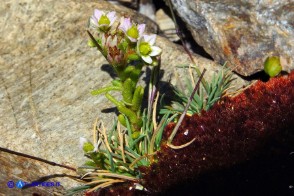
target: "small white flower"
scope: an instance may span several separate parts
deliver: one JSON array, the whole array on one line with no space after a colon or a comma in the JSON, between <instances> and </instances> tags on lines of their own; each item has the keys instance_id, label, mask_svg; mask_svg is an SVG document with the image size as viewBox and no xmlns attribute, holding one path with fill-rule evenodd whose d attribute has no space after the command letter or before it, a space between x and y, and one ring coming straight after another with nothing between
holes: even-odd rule
<instances>
[{"instance_id":1,"label":"small white flower","mask_svg":"<svg viewBox=\"0 0 294 196\"><path fill-rule=\"evenodd\" d=\"M88 142L89 142L86 138L82 137L79 138L79 143L80 145L79 146L81 150L83 150L84 144Z\"/></svg>"},{"instance_id":2,"label":"small white flower","mask_svg":"<svg viewBox=\"0 0 294 196\"><path fill-rule=\"evenodd\" d=\"M141 57L146 63L151 64L152 62L152 57L159 55L161 52L162 51L160 47L154 46L156 38L156 35L154 34L150 35L143 35L139 40L137 44L137 52L140 57L141 55Z\"/></svg>"},{"instance_id":3,"label":"small white flower","mask_svg":"<svg viewBox=\"0 0 294 196\"><path fill-rule=\"evenodd\" d=\"M84 152L88 153L86 152L90 152L94 150L94 148L93 144L86 139L87 138L81 137L80 138L80 142L79 140L80 144L80 150L81 148Z\"/></svg>"},{"instance_id":4,"label":"small white flower","mask_svg":"<svg viewBox=\"0 0 294 196\"><path fill-rule=\"evenodd\" d=\"M122 17L120 23L119 29L120 29L124 32L131 42L137 42L142 36L145 29L146 24L140 24L138 25L132 24L130 18L126 18Z\"/></svg>"},{"instance_id":5,"label":"small white flower","mask_svg":"<svg viewBox=\"0 0 294 196\"><path fill-rule=\"evenodd\" d=\"M106 14L104 12L97 9L95 9L93 14L90 19L90 26L94 28L98 28L102 30L107 30L115 22L116 16L115 17L116 13L115 11L110 12Z\"/></svg>"}]
</instances>

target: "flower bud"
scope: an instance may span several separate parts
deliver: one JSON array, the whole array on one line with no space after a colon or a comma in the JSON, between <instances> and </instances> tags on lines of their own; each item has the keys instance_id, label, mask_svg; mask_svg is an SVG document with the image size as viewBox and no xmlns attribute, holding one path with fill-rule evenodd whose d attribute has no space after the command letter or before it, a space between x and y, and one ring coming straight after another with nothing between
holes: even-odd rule
<instances>
[{"instance_id":1,"label":"flower bud","mask_svg":"<svg viewBox=\"0 0 294 196\"><path fill-rule=\"evenodd\" d=\"M141 58L136 54L131 54L129 55L128 56L128 60L133 61L138 60Z\"/></svg>"},{"instance_id":2,"label":"flower bud","mask_svg":"<svg viewBox=\"0 0 294 196\"><path fill-rule=\"evenodd\" d=\"M269 75L270 77L274 77L278 75L281 72L282 68L280 61L280 58L276 56L271 56L273 57L268 57L265 62L264 65L264 69L265 73Z\"/></svg>"},{"instance_id":3,"label":"flower bud","mask_svg":"<svg viewBox=\"0 0 294 196\"><path fill-rule=\"evenodd\" d=\"M89 152L94 150L94 148L93 144L86 139L87 138L80 137L80 148L84 150L85 153Z\"/></svg>"},{"instance_id":4,"label":"flower bud","mask_svg":"<svg viewBox=\"0 0 294 196\"><path fill-rule=\"evenodd\" d=\"M91 47L96 47L95 43L91 40L88 40L87 45Z\"/></svg>"}]
</instances>

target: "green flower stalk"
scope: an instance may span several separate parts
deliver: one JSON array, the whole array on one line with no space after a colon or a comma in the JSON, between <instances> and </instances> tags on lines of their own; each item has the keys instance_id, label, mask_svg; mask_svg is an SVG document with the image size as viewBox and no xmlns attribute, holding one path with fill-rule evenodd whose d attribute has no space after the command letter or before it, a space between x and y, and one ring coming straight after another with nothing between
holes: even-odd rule
<instances>
[{"instance_id":1,"label":"green flower stalk","mask_svg":"<svg viewBox=\"0 0 294 196\"><path fill-rule=\"evenodd\" d=\"M157 35L148 35L144 34L145 24L136 24L132 22L130 18L126 18L122 17L119 22L116 23L116 16L115 12L105 13L99 10L95 9L93 16L90 19L90 27L96 31L94 35L88 31L90 38L88 45L92 47L96 47L103 55L116 72L117 78L109 86L92 91L93 96L94 95L104 94L111 102L115 104L120 114L119 114L118 119L122 125L126 126L125 116L129 120L133 139L139 138L142 125L142 113L141 108L144 91L143 87L137 85L142 69L146 65L156 65L161 51L160 47L154 46ZM112 91L117 91L121 92L123 99L119 100L109 94Z\"/></svg>"}]
</instances>

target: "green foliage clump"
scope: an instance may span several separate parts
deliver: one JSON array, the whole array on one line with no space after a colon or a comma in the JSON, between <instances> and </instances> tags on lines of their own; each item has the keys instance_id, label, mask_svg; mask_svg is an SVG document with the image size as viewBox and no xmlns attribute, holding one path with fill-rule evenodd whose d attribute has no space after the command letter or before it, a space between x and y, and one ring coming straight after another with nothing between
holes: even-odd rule
<instances>
[{"instance_id":1,"label":"green foliage clump","mask_svg":"<svg viewBox=\"0 0 294 196\"><path fill-rule=\"evenodd\" d=\"M202 110L208 111L226 92L229 88L231 83L233 80L232 76L232 72L227 68L223 68L222 70L214 74L211 81L208 81L202 78L200 85L193 97L189 107L188 106L187 114L190 115L197 113L200 114ZM161 113L164 114L169 111L178 112L182 113L189 100L189 96L192 94L194 87L192 84L192 79L187 77L186 76L184 85L182 85L182 88L176 87L174 89L175 98L173 102L173 107L168 106L164 109L161 110ZM194 70L196 71L196 75L199 77L201 73L198 67L193 66ZM182 68L188 68L188 66L182 66Z\"/></svg>"}]
</instances>

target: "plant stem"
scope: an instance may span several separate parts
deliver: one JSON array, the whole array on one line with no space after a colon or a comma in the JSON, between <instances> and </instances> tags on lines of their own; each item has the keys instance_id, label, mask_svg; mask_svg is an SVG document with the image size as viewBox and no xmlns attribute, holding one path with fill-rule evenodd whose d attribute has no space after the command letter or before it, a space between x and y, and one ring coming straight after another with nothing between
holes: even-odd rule
<instances>
[{"instance_id":1,"label":"plant stem","mask_svg":"<svg viewBox=\"0 0 294 196\"><path fill-rule=\"evenodd\" d=\"M191 95L183 112L178 121L169 138L168 139L168 144L171 144L173 139L177 132L179 127L181 124L186 114L192 100L195 94L199 87L201 81L206 71L206 69L204 69L198 80L198 81Z\"/></svg>"}]
</instances>

